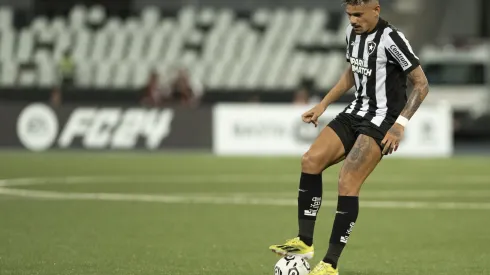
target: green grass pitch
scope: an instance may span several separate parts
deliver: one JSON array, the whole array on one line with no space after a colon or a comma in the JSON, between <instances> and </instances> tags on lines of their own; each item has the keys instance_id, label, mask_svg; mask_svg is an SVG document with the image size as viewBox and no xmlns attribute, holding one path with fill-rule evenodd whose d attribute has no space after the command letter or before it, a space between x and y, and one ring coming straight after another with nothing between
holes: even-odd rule
<instances>
[{"instance_id":1,"label":"green grass pitch","mask_svg":"<svg viewBox=\"0 0 490 275\"><path fill-rule=\"evenodd\" d=\"M125 153L40 153L0 152L0 210L0 275L21 274L95 274L108 275L112 274L225 275L271 275L278 257L267 250L268 246L295 236L297 228L296 199L300 169L299 158L220 158L205 154ZM359 218L339 266L341 275L490 275L490 158L458 157L450 159L385 159L368 180L361 191L361 206ZM315 234L316 256L310 263L314 265L324 257L335 212L338 165L324 172L324 203L320 211Z\"/></svg>"}]
</instances>

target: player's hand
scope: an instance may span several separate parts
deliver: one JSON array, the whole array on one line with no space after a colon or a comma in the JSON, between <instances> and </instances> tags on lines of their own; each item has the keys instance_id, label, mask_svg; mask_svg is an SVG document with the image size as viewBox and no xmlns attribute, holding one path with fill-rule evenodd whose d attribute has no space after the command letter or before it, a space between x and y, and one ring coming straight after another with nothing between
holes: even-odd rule
<instances>
[{"instance_id":1,"label":"player's hand","mask_svg":"<svg viewBox=\"0 0 490 275\"><path fill-rule=\"evenodd\" d=\"M404 132L404 128L401 124L395 123L390 129L387 133L382 142L381 145L384 146L382 153L384 155L391 154L398 149L401 140L402 140Z\"/></svg>"},{"instance_id":2,"label":"player's hand","mask_svg":"<svg viewBox=\"0 0 490 275\"><path fill-rule=\"evenodd\" d=\"M318 118L323 114L326 109L326 107L321 103L319 103L311 109L303 114L302 117L303 122L308 123L313 123L317 128L318 124Z\"/></svg>"}]
</instances>

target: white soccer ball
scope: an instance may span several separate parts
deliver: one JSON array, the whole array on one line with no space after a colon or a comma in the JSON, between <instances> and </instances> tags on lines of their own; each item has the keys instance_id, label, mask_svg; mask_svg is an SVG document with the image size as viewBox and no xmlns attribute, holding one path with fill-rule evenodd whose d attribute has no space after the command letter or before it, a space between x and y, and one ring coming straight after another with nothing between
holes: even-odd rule
<instances>
[{"instance_id":1,"label":"white soccer ball","mask_svg":"<svg viewBox=\"0 0 490 275\"><path fill-rule=\"evenodd\" d=\"M299 256L289 255L291 256L286 256L281 258L276 264L274 268L274 275L306 275L310 273L310 266L307 260Z\"/></svg>"}]
</instances>

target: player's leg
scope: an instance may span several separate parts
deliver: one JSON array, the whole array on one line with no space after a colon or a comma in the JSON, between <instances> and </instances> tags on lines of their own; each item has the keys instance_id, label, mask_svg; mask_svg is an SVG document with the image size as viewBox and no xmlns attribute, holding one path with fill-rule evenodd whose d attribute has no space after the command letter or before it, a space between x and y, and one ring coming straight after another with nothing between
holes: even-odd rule
<instances>
[{"instance_id":1,"label":"player's leg","mask_svg":"<svg viewBox=\"0 0 490 275\"><path fill-rule=\"evenodd\" d=\"M322 173L326 168L336 164L344 159L345 153L344 146L340 137L331 127L327 126L321 133L309 149L303 156L301 160L301 172L298 193L298 237L308 245L311 246L313 242L313 236L316 219L321 206L322 196L323 190Z\"/></svg>"},{"instance_id":2,"label":"player's leg","mask_svg":"<svg viewBox=\"0 0 490 275\"><path fill-rule=\"evenodd\" d=\"M336 269L339 258L348 240L357 219L359 210L359 193L362 185L367 178L375 168L380 161L382 156L380 147L375 139L362 133L357 139L352 149L349 153L345 160L340 173L338 187L338 201L337 210L331 234L329 248L323 262L330 264Z\"/></svg>"},{"instance_id":3,"label":"player's leg","mask_svg":"<svg viewBox=\"0 0 490 275\"><path fill-rule=\"evenodd\" d=\"M353 133L346 133L345 130L351 129L336 119L329 124L320 134L302 158L301 165L301 173L298 194L298 226L299 228L298 237L287 241L285 244L269 246L273 252L283 255L290 254L300 255L307 258L313 257L313 235L316 218L321 205L322 191L322 173L326 168L343 160L345 153L344 145L348 142L345 137L352 136ZM349 142L353 144L354 140Z\"/></svg>"}]
</instances>

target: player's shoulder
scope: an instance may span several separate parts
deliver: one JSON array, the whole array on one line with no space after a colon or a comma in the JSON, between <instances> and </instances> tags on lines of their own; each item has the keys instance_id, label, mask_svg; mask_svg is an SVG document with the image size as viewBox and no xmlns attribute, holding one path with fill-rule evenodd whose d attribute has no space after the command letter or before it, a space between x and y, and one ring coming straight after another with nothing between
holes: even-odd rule
<instances>
[{"instance_id":1,"label":"player's shoulder","mask_svg":"<svg viewBox=\"0 0 490 275\"><path fill-rule=\"evenodd\" d=\"M403 31L396 26L387 21L385 21L385 24L383 32L382 39L387 39L392 38L395 36L401 37L401 38L405 39L405 35L404 35Z\"/></svg>"}]
</instances>

